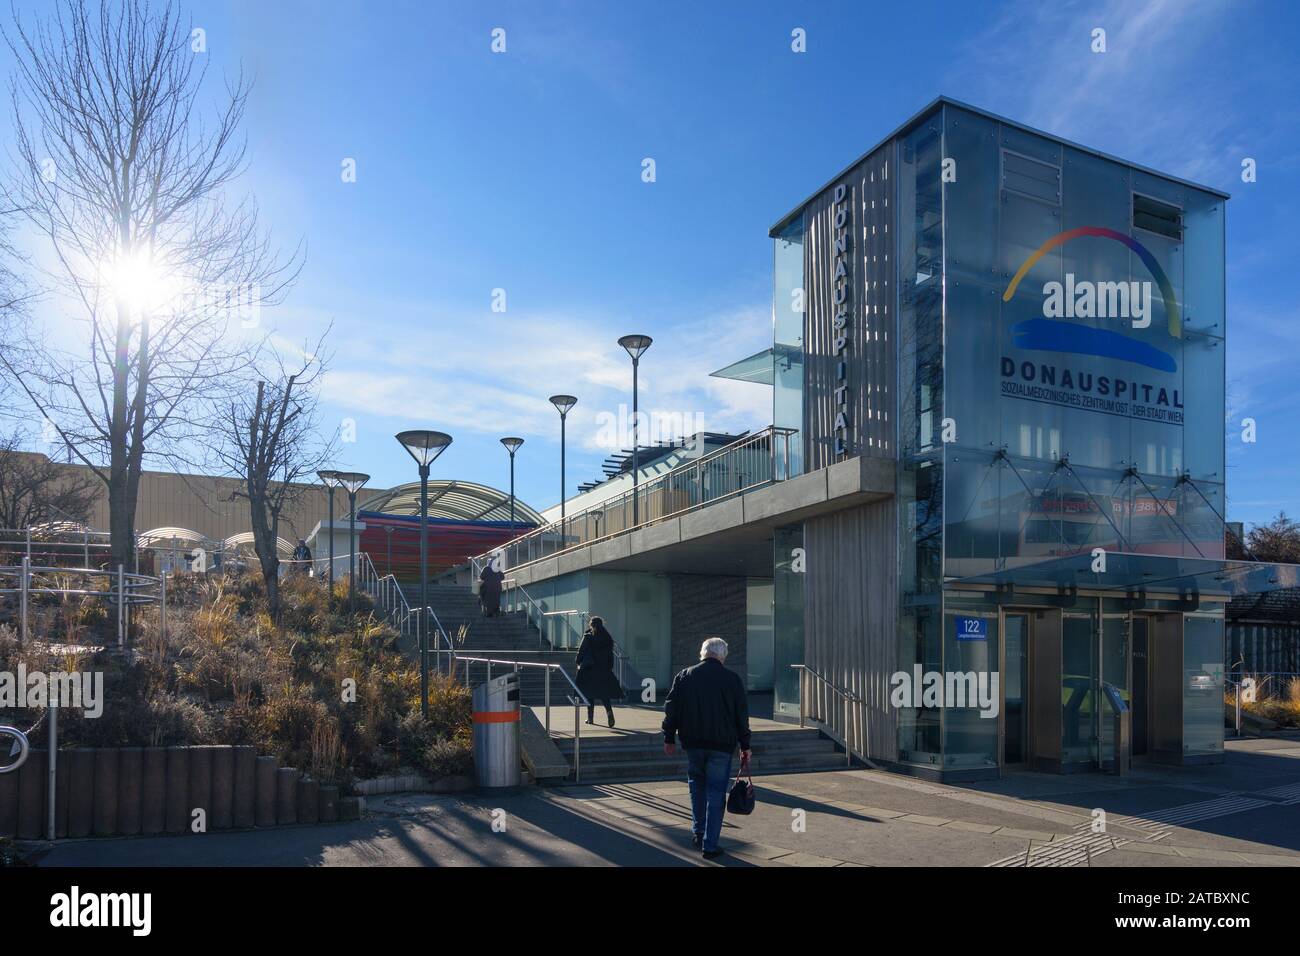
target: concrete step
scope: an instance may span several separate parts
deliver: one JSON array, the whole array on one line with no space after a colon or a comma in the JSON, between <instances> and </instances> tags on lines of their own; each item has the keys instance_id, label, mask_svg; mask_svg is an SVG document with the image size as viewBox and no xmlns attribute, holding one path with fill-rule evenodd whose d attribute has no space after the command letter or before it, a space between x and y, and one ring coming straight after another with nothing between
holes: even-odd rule
<instances>
[{"instance_id":1,"label":"concrete step","mask_svg":"<svg viewBox=\"0 0 1300 956\"><path fill-rule=\"evenodd\" d=\"M621 764L642 763L667 759L663 753L661 740L656 746L642 750L632 749L620 750L586 746L590 741L585 740L581 749L583 765L615 763ZM761 760L785 761L789 758L815 756L831 759L837 752L834 743L828 739L797 744L784 744L773 747L755 743L752 748L755 761ZM572 763L572 748L560 750ZM684 764L684 758L678 762ZM554 713L552 719L554 727Z\"/></svg>"},{"instance_id":2,"label":"concrete step","mask_svg":"<svg viewBox=\"0 0 1300 956\"><path fill-rule=\"evenodd\" d=\"M754 731L751 736L751 744L755 746L779 747L784 744L792 745L820 741L831 742L814 728L792 728L788 730L764 730ZM663 742L657 732L625 736L609 737L583 738L583 749L631 749L651 747L660 748ZM568 738L559 738L556 742L560 749L572 748L574 742Z\"/></svg>"},{"instance_id":3,"label":"concrete step","mask_svg":"<svg viewBox=\"0 0 1300 956\"><path fill-rule=\"evenodd\" d=\"M685 780L687 765L685 759L672 759L661 756L657 759L641 761L595 762L588 760L588 754L583 753L581 764L581 783L614 782L632 782L671 779ZM751 769L754 777L782 774L842 770L847 768L843 755L810 754L806 755L794 755L782 760L761 760L756 755ZM733 760L731 771L733 778L738 768L738 762Z\"/></svg>"}]
</instances>

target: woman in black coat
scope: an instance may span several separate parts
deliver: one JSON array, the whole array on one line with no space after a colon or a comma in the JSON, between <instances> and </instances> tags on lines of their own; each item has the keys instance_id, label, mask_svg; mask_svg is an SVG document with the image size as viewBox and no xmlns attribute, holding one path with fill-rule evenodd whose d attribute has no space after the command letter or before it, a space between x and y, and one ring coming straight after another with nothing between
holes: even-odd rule
<instances>
[{"instance_id":1,"label":"woman in black coat","mask_svg":"<svg viewBox=\"0 0 1300 956\"><path fill-rule=\"evenodd\" d=\"M601 617L595 616L591 621L579 647L576 660L577 668L577 685L589 702L587 724L593 723L594 705L598 699L604 702L609 727L616 725L611 705L612 700L622 698L623 690L614 673L614 642Z\"/></svg>"},{"instance_id":2,"label":"woman in black coat","mask_svg":"<svg viewBox=\"0 0 1300 956\"><path fill-rule=\"evenodd\" d=\"M504 574L489 563L482 571L480 577L480 599L484 617L494 617L499 614Z\"/></svg>"}]
</instances>

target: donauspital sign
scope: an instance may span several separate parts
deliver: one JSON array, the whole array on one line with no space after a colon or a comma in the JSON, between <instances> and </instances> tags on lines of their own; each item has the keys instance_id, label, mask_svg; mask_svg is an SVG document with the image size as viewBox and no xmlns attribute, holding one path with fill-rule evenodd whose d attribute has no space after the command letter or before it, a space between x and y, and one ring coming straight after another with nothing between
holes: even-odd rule
<instances>
[{"instance_id":1,"label":"donauspital sign","mask_svg":"<svg viewBox=\"0 0 1300 956\"><path fill-rule=\"evenodd\" d=\"M835 456L849 455L851 427L849 402L850 386L849 369L846 352L849 347L852 312L852 206L847 185L842 183L835 187L832 205L834 239L833 308L832 328L833 338L833 354L836 360L836 385L834 392L837 411L833 429Z\"/></svg>"},{"instance_id":2,"label":"donauspital sign","mask_svg":"<svg viewBox=\"0 0 1300 956\"><path fill-rule=\"evenodd\" d=\"M1000 361L1001 395L1007 397L1183 426L1184 406L1175 357L1149 340L1165 338L1152 323L1152 281L1088 281L1067 272L1063 282L1050 281L1043 285L1043 317L1018 322L1011 327L1011 347L1022 352L1017 356L1003 354ZM1182 340L1182 321L1172 284L1151 251L1130 236L1104 227L1080 227L1053 236L1026 259L1005 290L1002 301L1009 302L1023 278L1045 254L1077 238L1092 237L1120 242L1137 255L1154 281L1163 303L1169 339ZM1023 352L1055 352L1113 361L1046 361ZM1111 321L1129 326L1124 332L1099 325ZM1142 333L1141 339L1125 333L1131 329Z\"/></svg>"}]
</instances>

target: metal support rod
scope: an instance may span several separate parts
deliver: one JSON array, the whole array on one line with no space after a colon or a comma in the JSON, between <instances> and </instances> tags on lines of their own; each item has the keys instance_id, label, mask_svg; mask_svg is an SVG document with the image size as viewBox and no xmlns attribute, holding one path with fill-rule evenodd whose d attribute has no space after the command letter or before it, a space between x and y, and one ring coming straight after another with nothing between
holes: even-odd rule
<instances>
[{"instance_id":1,"label":"metal support rod","mask_svg":"<svg viewBox=\"0 0 1300 956\"><path fill-rule=\"evenodd\" d=\"M851 768L852 762L852 754L850 737L851 731L850 727L851 719L851 705L849 700L846 696L845 703L845 714L844 735L846 755L846 765Z\"/></svg>"},{"instance_id":2,"label":"metal support rod","mask_svg":"<svg viewBox=\"0 0 1300 956\"><path fill-rule=\"evenodd\" d=\"M47 839L53 841L56 837L57 766L58 741L57 720L58 707L57 694L52 694L48 702L47 718L48 722L47 790Z\"/></svg>"},{"instance_id":3,"label":"metal support rod","mask_svg":"<svg viewBox=\"0 0 1300 956\"><path fill-rule=\"evenodd\" d=\"M117 574L117 608L118 642L120 647L124 647L126 638L125 623L125 576L124 565L119 562Z\"/></svg>"},{"instance_id":4,"label":"metal support rod","mask_svg":"<svg viewBox=\"0 0 1300 956\"><path fill-rule=\"evenodd\" d=\"M89 551L88 530L83 528L83 554L84 562L83 567L88 568L90 567Z\"/></svg>"},{"instance_id":5,"label":"metal support rod","mask_svg":"<svg viewBox=\"0 0 1300 956\"><path fill-rule=\"evenodd\" d=\"M635 355L633 361L633 436L632 481L633 526L639 525L639 506L638 485L639 451L638 376L639 360Z\"/></svg>"},{"instance_id":6,"label":"metal support rod","mask_svg":"<svg viewBox=\"0 0 1300 956\"><path fill-rule=\"evenodd\" d=\"M30 556L24 556L21 563L20 604L20 622L19 641L20 645L25 644L28 636L28 607L30 583Z\"/></svg>"},{"instance_id":7,"label":"metal support rod","mask_svg":"<svg viewBox=\"0 0 1300 956\"><path fill-rule=\"evenodd\" d=\"M566 485L565 476L566 454L566 424L567 412L561 411L561 494L560 498L561 514L560 519L563 524L565 516L565 491ZM563 525L561 525L561 533L563 533Z\"/></svg>"},{"instance_id":8,"label":"metal support rod","mask_svg":"<svg viewBox=\"0 0 1300 956\"><path fill-rule=\"evenodd\" d=\"M421 495L420 500L420 600L421 612L418 620L421 676L421 712L423 716L428 717L428 648L429 636L428 619L427 570L428 498L427 491L430 470L428 464L420 466ZM465 682L468 686L468 665Z\"/></svg>"},{"instance_id":9,"label":"metal support rod","mask_svg":"<svg viewBox=\"0 0 1300 956\"><path fill-rule=\"evenodd\" d=\"M164 646L166 642L167 616L167 572L160 569L160 636Z\"/></svg>"},{"instance_id":10,"label":"metal support rod","mask_svg":"<svg viewBox=\"0 0 1300 956\"><path fill-rule=\"evenodd\" d=\"M580 706L578 701L575 697L574 702L574 727L575 731L574 754L574 763L575 783L580 782L580 739L581 735L580 710Z\"/></svg>"},{"instance_id":11,"label":"metal support rod","mask_svg":"<svg viewBox=\"0 0 1300 956\"><path fill-rule=\"evenodd\" d=\"M334 487L332 483L328 488L329 528L328 532L329 540L329 558L328 581L331 599L333 589L335 560L334 537Z\"/></svg>"},{"instance_id":12,"label":"metal support rod","mask_svg":"<svg viewBox=\"0 0 1300 956\"><path fill-rule=\"evenodd\" d=\"M550 732L550 713L551 709L550 700L550 679L551 669L549 666L544 669L544 697L545 719L545 727L548 737Z\"/></svg>"},{"instance_id":13,"label":"metal support rod","mask_svg":"<svg viewBox=\"0 0 1300 956\"><path fill-rule=\"evenodd\" d=\"M355 504L356 492L349 490L349 583L348 610L349 614L354 613L355 605L356 546L355 527Z\"/></svg>"}]
</instances>

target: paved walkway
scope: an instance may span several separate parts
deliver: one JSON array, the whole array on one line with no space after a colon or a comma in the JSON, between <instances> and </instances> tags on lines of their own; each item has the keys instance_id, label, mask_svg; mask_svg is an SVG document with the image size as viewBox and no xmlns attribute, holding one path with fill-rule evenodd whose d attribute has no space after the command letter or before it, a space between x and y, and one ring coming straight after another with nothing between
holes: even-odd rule
<instances>
[{"instance_id":1,"label":"paved walkway","mask_svg":"<svg viewBox=\"0 0 1300 956\"><path fill-rule=\"evenodd\" d=\"M726 818L722 865L739 866L1168 866L1300 866L1300 742L1274 739L1230 742L1225 764L1198 768L1139 767L1126 780L1095 774L1063 776L1023 773L979 785L943 786L888 772L861 770L757 778L758 808L752 816ZM690 847L689 806L685 782L529 788L507 796L441 796L417 794L370 798L368 818L348 824L179 837L68 841L48 849L38 861L44 865L197 865L652 866L705 865ZM1105 832L1093 832L1094 810L1105 810Z\"/></svg>"},{"instance_id":2,"label":"paved walkway","mask_svg":"<svg viewBox=\"0 0 1300 956\"><path fill-rule=\"evenodd\" d=\"M640 735L660 735L664 714L663 705L654 706L637 706L617 705L613 707L615 718L615 728L607 727L605 712L601 706L596 705L594 724L581 723L581 738L594 738L628 737ZM573 736L574 708L569 703L561 707L553 704L551 711L551 730L556 737L569 738ZM798 724L750 716L750 731L796 731L800 729ZM545 724L545 707L533 705L532 709L541 724ZM585 721L585 711L580 714L580 720Z\"/></svg>"}]
</instances>

